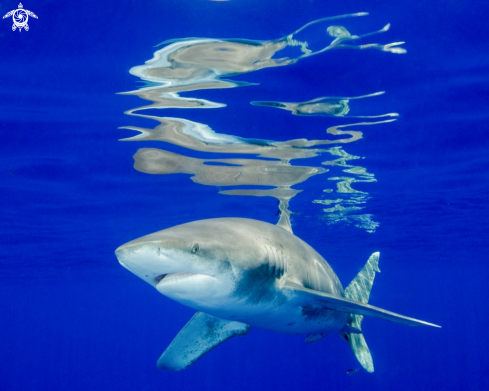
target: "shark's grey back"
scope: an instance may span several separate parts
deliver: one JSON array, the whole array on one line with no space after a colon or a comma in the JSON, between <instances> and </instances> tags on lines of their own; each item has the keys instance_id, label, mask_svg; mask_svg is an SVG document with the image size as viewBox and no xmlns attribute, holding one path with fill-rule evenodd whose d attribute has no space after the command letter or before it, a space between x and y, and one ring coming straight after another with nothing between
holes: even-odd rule
<instances>
[{"instance_id":1,"label":"shark's grey back","mask_svg":"<svg viewBox=\"0 0 489 391\"><path fill-rule=\"evenodd\" d=\"M256 269L266 265L276 271L277 276L283 275L287 280L297 283L307 288L342 296L343 290L339 279L324 258L305 242L285 229L262 221L242 218L219 218L215 219L201 220L170 228L174 234L181 232L188 236L194 231L194 235L214 245L227 247L230 252L234 253L233 260L246 269Z\"/></svg>"},{"instance_id":2,"label":"shark's grey back","mask_svg":"<svg viewBox=\"0 0 489 391\"><path fill-rule=\"evenodd\" d=\"M332 332L339 332L350 344L356 356L367 371L373 371L373 363L360 328L362 316L374 317L412 326L438 326L392 312L367 304L378 262L378 252L372 255L366 265L345 291L328 263L311 247L286 229L256 220L237 218L220 218L197 221L166 229L134 240L118 248L116 253L122 265L152 285L161 293L199 311L182 330L158 361L159 369L183 370L215 347L236 335L246 335L251 325L289 334L307 334L306 343L312 343Z\"/></svg>"}]
</instances>

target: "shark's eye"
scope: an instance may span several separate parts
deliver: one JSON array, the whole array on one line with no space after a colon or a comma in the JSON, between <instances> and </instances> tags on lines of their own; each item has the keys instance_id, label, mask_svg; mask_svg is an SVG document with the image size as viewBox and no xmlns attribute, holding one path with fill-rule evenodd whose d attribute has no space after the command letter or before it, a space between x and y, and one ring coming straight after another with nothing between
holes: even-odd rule
<instances>
[{"instance_id":1,"label":"shark's eye","mask_svg":"<svg viewBox=\"0 0 489 391\"><path fill-rule=\"evenodd\" d=\"M191 251L191 252L195 254L196 253L199 251L199 245L200 244L196 243L192 246Z\"/></svg>"}]
</instances>

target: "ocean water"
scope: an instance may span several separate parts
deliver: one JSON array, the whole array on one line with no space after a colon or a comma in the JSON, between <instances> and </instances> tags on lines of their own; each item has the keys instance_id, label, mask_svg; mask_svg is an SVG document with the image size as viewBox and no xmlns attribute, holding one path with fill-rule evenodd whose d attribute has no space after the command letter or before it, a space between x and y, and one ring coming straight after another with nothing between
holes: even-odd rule
<instances>
[{"instance_id":1,"label":"ocean water","mask_svg":"<svg viewBox=\"0 0 489 391\"><path fill-rule=\"evenodd\" d=\"M0 314L0 390L273 390L321 389L336 390L482 390L489 389L487 313L489 185L487 118L489 62L484 2L294 1L113 1L76 3L39 0L22 4L38 17L28 17L29 30L13 31L11 15L0 23L0 177ZM373 305L440 325L442 329L405 326L367 317L361 325L376 367L372 375L361 368L346 342L334 334L306 346L303 335L285 335L253 327L249 335L231 339L182 372L158 371L156 361L195 311L163 296L120 265L113 251L122 244L155 231L196 220L218 217L245 217L289 227L328 261L346 288L374 251L380 251L380 267L369 300ZM0 1L1 16L18 7L17 1ZM322 18L369 12L360 15L302 26Z\"/></svg>"}]
</instances>

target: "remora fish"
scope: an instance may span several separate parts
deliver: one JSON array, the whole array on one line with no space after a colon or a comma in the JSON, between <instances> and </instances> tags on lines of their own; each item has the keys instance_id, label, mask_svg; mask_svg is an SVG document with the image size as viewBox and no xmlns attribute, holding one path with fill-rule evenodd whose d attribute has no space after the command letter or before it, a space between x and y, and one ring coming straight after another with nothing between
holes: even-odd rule
<instances>
[{"instance_id":1,"label":"remora fish","mask_svg":"<svg viewBox=\"0 0 489 391\"><path fill-rule=\"evenodd\" d=\"M379 253L373 253L365 266L345 290L331 267L313 248L284 228L256 220L240 218L218 218L191 222L156 232L127 243L116 250L116 255L121 265L156 288L160 293L198 311L176 337L157 362L159 369L178 370L185 369L218 345L235 336L248 334L251 325L278 332L294 334L307 334L306 343L312 343L332 332L338 332L350 345L361 365L370 373L374 370L372 358L361 331L363 315L412 326L439 326L384 310L367 304L378 264Z\"/></svg>"}]
</instances>

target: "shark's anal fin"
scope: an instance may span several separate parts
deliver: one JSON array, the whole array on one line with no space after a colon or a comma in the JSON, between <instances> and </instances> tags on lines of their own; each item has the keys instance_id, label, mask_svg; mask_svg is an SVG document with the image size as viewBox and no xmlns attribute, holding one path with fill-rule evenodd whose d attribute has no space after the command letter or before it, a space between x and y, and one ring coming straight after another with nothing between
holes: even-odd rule
<instances>
[{"instance_id":1,"label":"shark's anal fin","mask_svg":"<svg viewBox=\"0 0 489 391\"><path fill-rule=\"evenodd\" d=\"M440 327L440 326L405 316L363 303L337 296L303 287L295 283L287 281L282 288L285 290L290 290L296 300L298 305L302 306L307 305L316 305L325 308L357 315L361 315L378 318L401 324L412 326L427 326Z\"/></svg>"},{"instance_id":2,"label":"shark's anal fin","mask_svg":"<svg viewBox=\"0 0 489 391\"><path fill-rule=\"evenodd\" d=\"M247 334L250 329L249 325L239 322L221 319L201 312L197 312L178 334L158 360L157 365L159 369L178 371L186 368L191 365L214 348L231 338L237 335L241 336Z\"/></svg>"}]
</instances>

